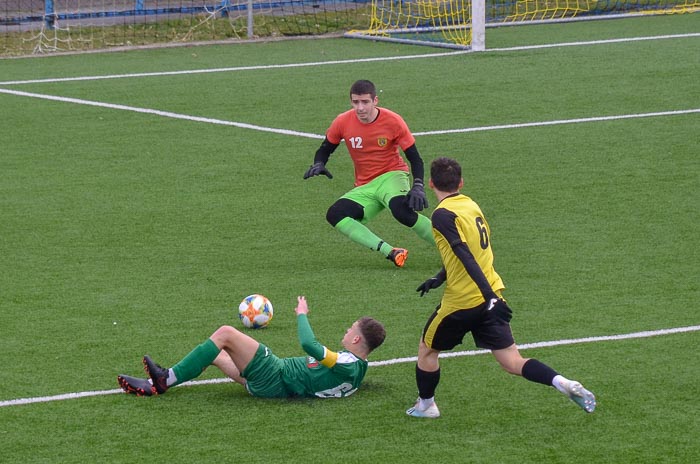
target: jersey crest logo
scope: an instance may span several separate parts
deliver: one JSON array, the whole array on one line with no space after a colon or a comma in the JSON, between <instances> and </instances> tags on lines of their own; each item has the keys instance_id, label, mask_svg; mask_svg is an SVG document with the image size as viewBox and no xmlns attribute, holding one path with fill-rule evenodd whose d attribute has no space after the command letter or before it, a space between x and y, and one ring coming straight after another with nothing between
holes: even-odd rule
<instances>
[{"instance_id":1,"label":"jersey crest logo","mask_svg":"<svg viewBox=\"0 0 700 464\"><path fill-rule=\"evenodd\" d=\"M309 356L307 358L307 367L310 368L315 368L319 366L319 364L317 360L313 357Z\"/></svg>"},{"instance_id":2,"label":"jersey crest logo","mask_svg":"<svg viewBox=\"0 0 700 464\"><path fill-rule=\"evenodd\" d=\"M381 137L377 139L377 142L379 147L383 147L387 145L388 141L387 138Z\"/></svg>"}]
</instances>

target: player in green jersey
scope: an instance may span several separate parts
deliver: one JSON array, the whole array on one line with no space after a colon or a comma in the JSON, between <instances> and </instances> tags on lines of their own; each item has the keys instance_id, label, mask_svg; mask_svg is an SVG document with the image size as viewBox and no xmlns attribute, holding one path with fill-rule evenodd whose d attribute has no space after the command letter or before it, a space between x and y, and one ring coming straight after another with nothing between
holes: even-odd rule
<instances>
[{"instance_id":1,"label":"player in green jersey","mask_svg":"<svg viewBox=\"0 0 700 464\"><path fill-rule=\"evenodd\" d=\"M317 341L308 320L308 307L305 297L299 295L296 310L299 342L308 356L281 358L274 355L269 348L231 326L222 326L213 333L210 338L196 347L179 362L169 369L161 367L148 356L144 356L143 363L149 379L118 375L118 382L124 391L140 396L150 396L165 393L169 388L197 377L210 365L214 365L236 382L245 386L248 392L253 396L269 398L302 396L307 397L336 398L348 396L358 390L368 367L367 356L384 342L385 330L382 324L370 317L363 317L354 322L342 339L343 350L334 352Z\"/></svg>"},{"instance_id":2,"label":"player in green jersey","mask_svg":"<svg viewBox=\"0 0 700 464\"><path fill-rule=\"evenodd\" d=\"M440 379L439 353L461 344L466 333L471 332L477 347L490 350L500 365L510 374L521 376L530 381L552 386L567 396L589 414L596 408L595 396L578 382L567 379L542 362L522 357L514 341L510 326L512 312L501 295L504 285L494 268L489 226L479 206L469 197L460 193L463 183L461 167L454 159L438 158L432 162L429 183L439 202L431 218L436 243L444 265L439 273L416 288L422 295L446 282L441 303L427 321L419 345L416 374L419 397L414 406L405 411L409 416L435 418L441 416L433 397Z\"/></svg>"}]
</instances>

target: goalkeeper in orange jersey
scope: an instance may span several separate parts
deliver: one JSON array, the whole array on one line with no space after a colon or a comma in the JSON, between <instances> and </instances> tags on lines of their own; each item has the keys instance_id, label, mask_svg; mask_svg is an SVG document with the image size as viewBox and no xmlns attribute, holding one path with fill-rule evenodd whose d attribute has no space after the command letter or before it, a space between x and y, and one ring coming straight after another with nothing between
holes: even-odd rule
<instances>
[{"instance_id":1,"label":"goalkeeper in orange jersey","mask_svg":"<svg viewBox=\"0 0 700 464\"><path fill-rule=\"evenodd\" d=\"M144 356L143 363L149 379L122 375L118 375L118 382L124 391L139 396L150 396L163 394L174 386L198 377L209 365L214 365L234 381L244 386L252 396L266 398L306 397L337 398L349 396L360 387L368 367L367 356L383 343L386 333L383 325L373 318L366 316L356 320L346 332L341 342L343 349L335 352L318 342L308 320L308 306L305 297L299 295L296 309L298 339L307 356L279 358L266 346L231 326L222 326L170 369L161 367L148 356Z\"/></svg>"},{"instance_id":2,"label":"goalkeeper in orange jersey","mask_svg":"<svg viewBox=\"0 0 700 464\"><path fill-rule=\"evenodd\" d=\"M379 108L375 85L367 80L357 80L350 89L351 109L337 116L330 126L321 145L315 154L313 165L304 173L304 179L320 175L333 178L326 166L330 156L344 139L354 165L355 175L354 188L337 200L327 211L326 219L332 226L355 242L380 253L399 267L403 267L408 254L407 249L392 247L364 225L387 207L397 221L413 230L419 237L434 245L430 220L417 212L428 207L424 186L424 165L415 143L415 139L401 116L385 108ZM410 164L411 184L408 165L400 154L400 148Z\"/></svg>"},{"instance_id":3,"label":"goalkeeper in orange jersey","mask_svg":"<svg viewBox=\"0 0 700 464\"><path fill-rule=\"evenodd\" d=\"M527 380L556 388L588 413L592 413L596 406L595 396L578 382L564 377L547 365L535 359L523 358L515 344L510 325L512 312L502 295L505 285L494 268L489 226L478 204L460 192L463 182L461 166L452 158L438 158L431 163L429 184L437 196L438 204L431 217L437 248L442 258L443 268L417 288L421 296L446 283L441 301L426 323L419 345L415 376L419 396L415 404L406 411L411 417L436 418L441 415L434 398L440 379L439 355L442 351L451 350L462 342L465 335L471 333L477 347L489 350L504 370L511 374L521 376Z\"/></svg>"}]
</instances>

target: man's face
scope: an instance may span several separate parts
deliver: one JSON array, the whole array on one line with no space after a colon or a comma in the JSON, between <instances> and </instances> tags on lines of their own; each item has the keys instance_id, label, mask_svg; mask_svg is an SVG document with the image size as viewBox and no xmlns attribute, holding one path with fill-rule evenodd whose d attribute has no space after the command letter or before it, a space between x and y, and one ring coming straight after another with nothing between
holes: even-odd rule
<instances>
[{"instance_id":1,"label":"man's face","mask_svg":"<svg viewBox=\"0 0 700 464\"><path fill-rule=\"evenodd\" d=\"M358 327L358 323L359 322L355 321L352 326L348 328L342 340L342 344L345 349L350 349L353 345L359 338L362 335Z\"/></svg>"},{"instance_id":2,"label":"man's face","mask_svg":"<svg viewBox=\"0 0 700 464\"><path fill-rule=\"evenodd\" d=\"M369 94L363 94L359 95L355 94L351 94L351 104L360 122L367 124L373 121L376 117L377 110L376 107L378 100L376 96L374 98Z\"/></svg>"}]
</instances>

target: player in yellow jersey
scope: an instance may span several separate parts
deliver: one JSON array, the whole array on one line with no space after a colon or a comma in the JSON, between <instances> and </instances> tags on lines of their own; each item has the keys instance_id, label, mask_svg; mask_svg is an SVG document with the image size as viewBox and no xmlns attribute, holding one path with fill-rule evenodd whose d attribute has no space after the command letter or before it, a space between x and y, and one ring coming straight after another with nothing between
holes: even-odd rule
<instances>
[{"instance_id":1,"label":"player in yellow jersey","mask_svg":"<svg viewBox=\"0 0 700 464\"><path fill-rule=\"evenodd\" d=\"M433 240L430 221L427 217L417 213L428 206L423 184L424 170L423 161L416 147L415 139L402 117L388 109L377 107L378 99L374 84L366 80L358 80L350 88L351 109L337 116L327 131L325 138L315 155L313 164L304 175L304 179L320 175L333 178L326 166L330 156L344 139L354 165L355 175L354 188L339 199L328 209L326 219L335 228L353 241L370 249L379 252L399 267L403 267L408 254L407 250L393 247L373 233L365 224L385 209L389 209L396 220L414 231L419 237L432 244ZM412 187L409 181L409 167L400 154L399 149L403 151L410 165L410 172L413 177Z\"/></svg>"},{"instance_id":2,"label":"player in yellow jersey","mask_svg":"<svg viewBox=\"0 0 700 464\"><path fill-rule=\"evenodd\" d=\"M578 382L565 378L548 366L535 359L523 358L514 342L510 326L512 312L500 293L506 288L494 268L489 226L479 206L471 198L459 192L463 185L461 167L455 159L439 158L431 163L429 184L435 193L439 203L431 217L436 244L444 266L438 274L422 283L417 289L421 296L446 282L442 301L426 322L419 345L416 376L419 397L414 406L406 411L409 416L435 418L441 416L433 397L440 379L439 354L462 343L463 337L470 331L477 347L490 350L498 362L508 373L521 376L530 381L554 387L567 396L589 414L596 408L595 396Z\"/></svg>"}]
</instances>

